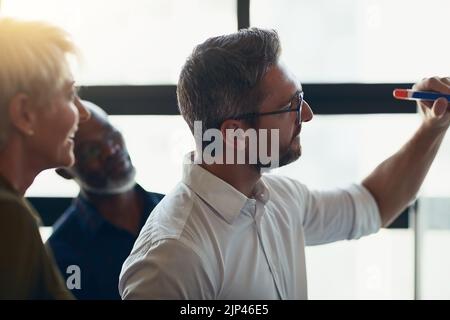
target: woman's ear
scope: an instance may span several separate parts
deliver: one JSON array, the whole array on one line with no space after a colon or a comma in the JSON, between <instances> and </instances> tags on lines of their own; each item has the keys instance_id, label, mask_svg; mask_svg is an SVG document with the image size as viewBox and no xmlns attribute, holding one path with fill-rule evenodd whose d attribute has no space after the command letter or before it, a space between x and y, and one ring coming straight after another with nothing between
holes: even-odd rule
<instances>
[{"instance_id":1,"label":"woman's ear","mask_svg":"<svg viewBox=\"0 0 450 320\"><path fill-rule=\"evenodd\" d=\"M9 105L9 112L10 122L12 126L20 132L24 134L29 136L34 135L34 131L36 119L36 110L32 107L32 102L28 95L23 93L19 93L12 98Z\"/></svg>"}]
</instances>

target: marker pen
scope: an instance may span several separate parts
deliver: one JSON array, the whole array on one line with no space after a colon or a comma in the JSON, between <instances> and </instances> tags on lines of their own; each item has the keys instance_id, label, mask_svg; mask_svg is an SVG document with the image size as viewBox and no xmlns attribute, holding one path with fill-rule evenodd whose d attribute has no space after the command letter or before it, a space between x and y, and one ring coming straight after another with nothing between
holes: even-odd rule
<instances>
[{"instance_id":1,"label":"marker pen","mask_svg":"<svg viewBox=\"0 0 450 320\"><path fill-rule=\"evenodd\" d=\"M420 91L416 91L408 89L394 89L393 94L393 95L396 99L409 100L424 100L433 101L441 97L442 97L446 98L450 103L450 94L445 94L434 92Z\"/></svg>"}]
</instances>

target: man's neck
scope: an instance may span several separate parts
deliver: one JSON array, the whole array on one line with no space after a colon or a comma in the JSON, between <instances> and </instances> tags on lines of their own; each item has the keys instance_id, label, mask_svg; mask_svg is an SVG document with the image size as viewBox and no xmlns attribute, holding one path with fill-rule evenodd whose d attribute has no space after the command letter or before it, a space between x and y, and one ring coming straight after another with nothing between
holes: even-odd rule
<instances>
[{"instance_id":1,"label":"man's neck","mask_svg":"<svg viewBox=\"0 0 450 320\"><path fill-rule=\"evenodd\" d=\"M144 200L140 193L134 187L130 190L119 194L111 195L98 195L87 192L83 192L86 197L93 205L103 217L111 223L136 235L139 231L141 219L144 208Z\"/></svg>"},{"instance_id":2,"label":"man's neck","mask_svg":"<svg viewBox=\"0 0 450 320\"><path fill-rule=\"evenodd\" d=\"M201 167L208 171L229 184L249 198L252 197L255 186L261 177L261 174L259 169L252 165L228 164L214 164L210 165L204 164L200 164Z\"/></svg>"}]
</instances>

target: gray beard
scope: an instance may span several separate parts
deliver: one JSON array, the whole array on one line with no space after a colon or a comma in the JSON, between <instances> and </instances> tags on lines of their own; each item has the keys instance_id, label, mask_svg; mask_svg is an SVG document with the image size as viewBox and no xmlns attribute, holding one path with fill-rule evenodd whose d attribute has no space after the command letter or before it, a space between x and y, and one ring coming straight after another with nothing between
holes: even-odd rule
<instances>
[{"instance_id":1,"label":"gray beard","mask_svg":"<svg viewBox=\"0 0 450 320\"><path fill-rule=\"evenodd\" d=\"M136 184L135 177L136 171L133 167L133 170L129 177L125 181L125 179L121 181L117 182L113 181L108 181L107 185L103 187L94 187L87 184L75 177L75 181L79 184L82 191L97 195L114 195L126 192L134 188Z\"/></svg>"},{"instance_id":2,"label":"gray beard","mask_svg":"<svg viewBox=\"0 0 450 320\"><path fill-rule=\"evenodd\" d=\"M272 169L276 169L282 167L298 160L300 156L300 154L295 151L291 149L290 149L282 155L279 160L278 166L275 168L276 167L271 167L271 164L269 164L263 165L259 163L254 166L262 173L267 173L271 171Z\"/></svg>"}]
</instances>

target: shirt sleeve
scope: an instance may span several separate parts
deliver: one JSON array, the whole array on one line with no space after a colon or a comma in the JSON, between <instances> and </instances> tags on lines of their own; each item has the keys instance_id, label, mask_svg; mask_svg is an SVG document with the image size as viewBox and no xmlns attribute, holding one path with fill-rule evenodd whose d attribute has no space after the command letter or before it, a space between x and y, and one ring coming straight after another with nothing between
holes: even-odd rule
<instances>
[{"instance_id":1,"label":"shirt sleeve","mask_svg":"<svg viewBox=\"0 0 450 320\"><path fill-rule=\"evenodd\" d=\"M0 298L5 299L68 299L73 298L66 288L64 282L55 265L51 253L46 250L40 236L38 227L34 218L27 208L18 202L12 201L1 203L1 211L2 217L0 225L1 242L0 259L1 263L0 282L2 284L0 290Z\"/></svg>"},{"instance_id":2,"label":"shirt sleeve","mask_svg":"<svg viewBox=\"0 0 450 320\"><path fill-rule=\"evenodd\" d=\"M177 239L165 239L157 242L142 256L137 252L132 253L125 262L123 266L119 281L119 293L123 299L170 299L174 300L185 299L197 299L202 300L215 298L215 287L212 280L214 274L212 270L208 270L204 257L190 245L184 243Z\"/></svg>"},{"instance_id":3,"label":"shirt sleeve","mask_svg":"<svg viewBox=\"0 0 450 320\"><path fill-rule=\"evenodd\" d=\"M304 202L303 225L305 237L305 241L307 245L317 245L342 240L357 239L361 237L378 231L381 226L381 221L377 204L375 200L368 190L362 185L353 184L347 188L330 191L309 191L304 186L303 194L305 195Z\"/></svg>"}]
</instances>

